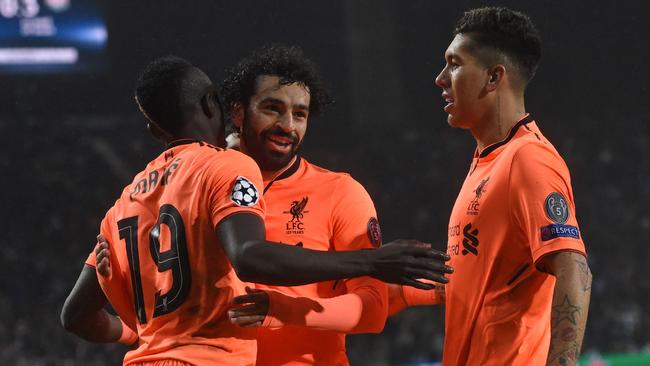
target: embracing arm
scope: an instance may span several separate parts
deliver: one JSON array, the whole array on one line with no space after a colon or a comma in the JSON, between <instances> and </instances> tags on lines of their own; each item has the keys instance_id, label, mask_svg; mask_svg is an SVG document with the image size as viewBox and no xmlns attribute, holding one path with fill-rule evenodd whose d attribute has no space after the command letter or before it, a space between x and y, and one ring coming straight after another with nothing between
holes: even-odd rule
<instances>
[{"instance_id":1,"label":"embracing arm","mask_svg":"<svg viewBox=\"0 0 650 366\"><path fill-rule=\"evenodd\" d=\"M552 306L551 325L551 340L547 365L575 365L578 359L586 326L591 289L592 276L585 257L580 253L569 251L563 251L547 255L540 260L540 268L556 277L556 281Z\"/></svg>"},{"instance_id":2,"label":"embracing arm","mask_svg":"<svg viewBox=\"0 0 650 366\"><path fill-rule=\"evenodd\" d=\"M249 282L287 286L362 276L370 276L386 282L405 284L425 289L432 289L433 285L416 280L421 278L441 282L447 282L443 275L452 270L443 264L449 258L446 254L432 249L427 245L413 241L400 240L376 249L348 251L323 251L311 250L288 245L266 242L264 222L260 216L249 213L239 213L228 216L216 226L217 236L240 279Z\"/></svg>"},{"instance_id":3,"label":"embracing arm","mask_svg":"<svg viewBox=\"0 0 650 366\"><path fill-rule=\"evenodd\" d=\"M400 312L408 307L416 306L437 305L444 305L445 299L445 288L443 284L434 284L434 290L423 290L411 287L392 284L388 284L388 295L389 303L388 316L392 316Z\"/></svg>"},{"instance_id":4,"label":"embracing arm","mask_svg":"<svg viewBox=\"0 0 650 366\"><path fill-rule=\"evenodd\" d=\"M385 285L379 281L365 277L347 281L347 286L351 288L348 293L330 298L319 298L300 296L292 296L271 290L259 291L249 291L249 294L240 296L235 299L235 304L246 304L245 306L232 308L228 313L232 322L241 326L263 326L273 328L291 325L321 330L327 330L345 333L378 333L383 330L387 314L387 301Z\"/></svg>"},{"instance_id":5,"label":"embracing arm","mask_svg":"<svg viewBox=\"0 0 650 366\"><path fill-rule=\"evenodd\" d=\"M102 291L97 279L97 275L93 267L85 265L74 287L64 303L60 318L63 326L66 330L88 341L104 343L117 342L132 344L137 340L137 336L116 316L110 314L103 308L107 303L106 297Z\"/></svg>"}]
</instances>

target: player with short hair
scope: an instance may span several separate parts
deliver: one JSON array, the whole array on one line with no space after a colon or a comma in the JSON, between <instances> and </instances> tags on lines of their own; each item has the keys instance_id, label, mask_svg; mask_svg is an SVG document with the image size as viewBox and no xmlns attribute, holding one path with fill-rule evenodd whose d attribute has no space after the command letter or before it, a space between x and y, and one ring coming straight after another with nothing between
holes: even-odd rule
<instances>
[{"instance_id":1,"label":"player with short hair","mask_svg":"<svg viewBox=\"0 0 650 366\"><path fill-rule=\"evenodd\" d=\"M444 303L446 317L443 365L575 365L584 335L590 298L591 274L586 260L585 247L578 226L569 170L557 151L541 132L533 116L525 111L524 94L527 85L535 74L541 55L541 39L529 17L519 12L499 7L486 7L467 11L456 25L453 39L445 53L446 64L435 81L441 88L449 123L452 127L470 130L477 143L476 153L450 216L447 251L455 271L443 291L425 293L405 288L400 296L392 295L406 304Z\"/></svg>"},{"instance_id":2,"label":"player with short hair","mask_svg":"<svg viewBox=\"0 0 650 366\"><path fill-rule=\"evenodd\" d=\"M101 223L101 233L110 244L107 255L97 258L100 265L110 260L111 271L100 277L95 274L95 255L91 254L86 265L63 307L61 319L65 328L88 340L102 342L137 341L136 348L125 355L124 365L254 365L256 352L255 331L230 324L227 313L234 298L245 293L244 281L282 285L295 285L369 275L383 280L409 284L421 277L420 271L433 273L441 268L444 255L412 242L402 241L371 251L325 252L265 241L263 182L258 166L252 159L239 152L220 148L225 142L220 103L211 80L199 69L178 57L163 57L147 65L136 86L136 100L147 120L149 131L166 145L165 151L147 165L124 190ZM125 323L103 310L107 298ZM128 328L136 330L137 336L128 334Z\"/></svg>"},{"instance_id":3,"label":"player with short hair","mask_svg":"<svg viewBox=\"0 0 650 366\"><path fill-rule=\"evenodd\" d=\"M240 131L241 151L252 157L260 167L264 181L267 239L323 251L342 251L377 247L381 245L381 234L374 204L365 189L347 174L333 172L314 165L298 154L310 119L318 114L329 99L323 88L314 64L304 56L300 48L275 45L264 47L248 56L229 72L221 91L234 126ZM238 302L250 305L231 310L232 321L245 326L259 325L257 365L348 365L345 347L345 333L379 333L384 327L388 305L385 284L368 276L340 281L329 281L297 287L256 286L263 291L236 298ZM446 281L441 275L438 281Z\"/></svg>"}]
</instances>

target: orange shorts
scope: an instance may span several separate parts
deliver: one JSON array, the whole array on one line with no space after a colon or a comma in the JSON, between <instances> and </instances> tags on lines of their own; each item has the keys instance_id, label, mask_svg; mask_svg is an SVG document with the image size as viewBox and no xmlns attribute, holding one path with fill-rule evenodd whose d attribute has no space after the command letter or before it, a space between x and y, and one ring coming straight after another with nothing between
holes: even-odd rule
<instances>
[{"instance_id":1,"label":"orange shorts","mask_svg":"<svg viewBox=\"0 0 650 366\"><path fill-rule=\"evenodd\" d=\"M160 360L156 360L143 362L129 363L128 366L195 366L195 365L181 361L173 359L162 359Z\"/></svg>"}]
</instances>

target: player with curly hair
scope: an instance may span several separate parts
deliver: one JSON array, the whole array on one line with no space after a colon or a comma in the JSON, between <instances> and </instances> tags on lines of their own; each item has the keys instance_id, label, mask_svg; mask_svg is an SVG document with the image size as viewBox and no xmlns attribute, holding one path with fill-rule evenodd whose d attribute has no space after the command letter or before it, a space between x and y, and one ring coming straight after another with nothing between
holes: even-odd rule
<instances>
[{"instance_id":1,"label":"player with curly hair","mask_svg":"<svg viewBox=\"0 0 650 366\"><path fill-rule=\"evenodd\" d=\"M422 270L429 279L435 280L445 254L429 249L421 243L399 241L371 251L331 251L315 250L323 241L309 234L304 237L304 247L284 245L266 240L262 189L265 185L256 162L242 153L221 148L225 143L221 109L216 89L206 74L185 60L175 57L165 57L148 64L136 85L136 101L146 119L149 131L165 145L164 151L137 174L102 220L100 232L108 243L101 243L89 258L62 309L61 320L66 329L90 341L135 343L135 348L126 354L123 364L137 366L225 365L241 366L255 364L256 352L255 330L232 325L227 314L235 297L246 294L244 281L287 286L360 277L366 282L383 280L423 286L418 280ZM272 104L298 96L300 105L310 104L301 87L278 90L276 83L267 96ZM299 211L293 209L294 225L310 233L317 229L307 218L311 209L304 201ZM336 237L338 245L361 246L362 239L350 235ZM110 315L103 309L108 299L121 318ZM346 223L328 222L334 232ZM306 173L302 170L294 169L297 176ZM276 176L277 187L285 184ZM344 202L337 209L347 209ZM345 181L345 177L331 179ZM308 303L306 307L321 305ZM105 267L110 260L110 271Z\"/></svg>"},{"instance_id":2,"label":"player with curly hair","mask_svg":"<svg viewBox=\"0 0 650 366\"><path fill-rule=\"evenodd\" d=\"M314 65L299 48L275 45L265 47L252 53L230 71L221 89L233 126L241 132L241 151L252 157L259 164L264 180L264 197L267 205L266 218L267 237L271 240L323 251L344 251L377 247L381 245L381 235L374 205L366 190L348 174L333 172L314 165L298 154L310 119L316 116L331 100L323 87ZM235 299L236 304L248 304L230 311L232 321L243 326L259 326L257 365L348 365L345 347L345 334L379 332L384 328L388 305L386 286L381 282L368 277L339 281L330 281L298 287L256 286L259 291ZM441 274L439 281L446 281Z\"/></svg>"}]
</instances>

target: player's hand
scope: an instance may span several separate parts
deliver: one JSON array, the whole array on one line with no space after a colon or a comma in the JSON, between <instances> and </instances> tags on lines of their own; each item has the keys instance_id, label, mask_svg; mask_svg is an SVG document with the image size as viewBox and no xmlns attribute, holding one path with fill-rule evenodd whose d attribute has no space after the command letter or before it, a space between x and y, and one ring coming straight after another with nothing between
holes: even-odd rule
<instances>
[{"instance_id":1,"label":"player's hand","mask_svg":"<svg viewBox=\"0 0 650 366\"><path fill-rule=\"evenodd\" d=\"M97 243L94 249L96 260L97 271L101 276L106 277L110 277L111 273L110 260L110 252L108 248L108 244L107 240L100 233L97 237Z\"/></svg>"},{"instance_id":2,"label":"player's hand","mask_svg":"<svg viewBox=\"0 0 650 366\"><path fill-rule=\"evenodd\" d=\"M424 282L419 279L425 279L444 284L448 282L445 274L452 273L453 269L444 263L451 258L445 253L431 248L431 245L414 240L407 240L399 239L371 251L371 276L385 282L412 286L421 289L429 290L434 288L434 284Z\"/></svg>"},{"instance_id":3,"label":"player's hand","mask_svg":"<svg viewBox=\"0 0 650 366\"><path fill-rule=\"evenodd\" d=\"M230 322L241 327L257 327L262 325L268 313L269 307L269 297L267 293L261 290L253 289L246 287L247 294L238 296L233 299L233 303L235 307L231 308L228 312Z\"/></svg>"}]
</instances>

